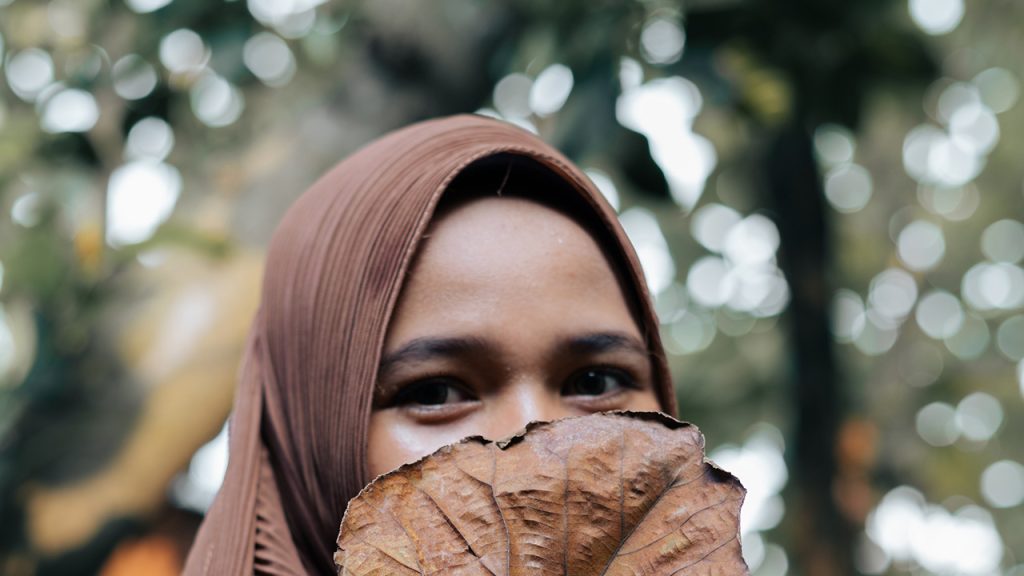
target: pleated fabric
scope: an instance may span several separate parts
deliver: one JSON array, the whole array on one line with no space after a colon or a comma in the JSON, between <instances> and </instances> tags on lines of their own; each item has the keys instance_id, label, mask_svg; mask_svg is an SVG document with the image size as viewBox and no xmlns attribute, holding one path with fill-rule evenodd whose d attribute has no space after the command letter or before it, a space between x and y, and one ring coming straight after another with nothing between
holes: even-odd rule
<instances>
[{"instance_id":1,"label":"pleated fabric","mask_svg":"<svg viewBox=\"0 0 1024 576\"><path fill-rule=\"evenodd\" d=\"M463 115L419 123L383 136L338 164L295 202L275 232L268 250L260 309L252 326L229 428L229 463L225 481L198 534L186 564L186 575L334 574L333 552L345 506L369 481L367 465L367 432L377 371L388 323L416 248L448 183L471 163L498 155L510 155L537 163L565 182L592 212L607 253L620 268L627 290L636 296L635 306L652 355L659 398L664 411L675 414L675 400L657 329L658 324L638 260L615 215L592 183L564 156L532 134L504 122L477 116Z\"/></svg>"}]
</instances>

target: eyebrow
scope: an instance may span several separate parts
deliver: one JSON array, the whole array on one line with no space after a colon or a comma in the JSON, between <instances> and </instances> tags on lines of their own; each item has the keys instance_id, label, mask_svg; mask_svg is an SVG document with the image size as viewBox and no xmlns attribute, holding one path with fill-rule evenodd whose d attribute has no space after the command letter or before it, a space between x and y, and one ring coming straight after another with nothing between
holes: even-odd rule
<instances>
[{"instance_id":1,"label":"eyebrow","mask_svg":"<svg viewBox=\"0 0 1024 576\"><path fill-rule=\"evenodd\" d=\"M400 365L481 354L494 351L495 345L484 338L470 337L424 337L414 339L393 352L385 354L380 362L378 374L382 376L394 370ZM650 355L647 346L634 336L620 332L594 332L580 335L573 335L562 340L555 346L559 353L569 353L577 355L590 355L620 351L635 353L646 357Z\"/></svg>"},{"instance_id":2,"label":"eyebrow","mask_svg":"<svg viewBox=\"0 0 1024 576\"><path fill-rule=\"evenodd\" d=\"M414 339L393 352L384 355L379 366L379 374L383 375L393 370L400 365L439 359L443 359L483 353L493 348L491 344L483 339L475 337L424 337Z\"/></svg>"},{"instance_id":3,"label":"eyebrow","mask_svg":"<svg viewBox=\"0 0 1024 576\"><path fill-rule=\"evenodd\" d=\"M615 351L623 351L634 352L646 356L650 355L646 345L633 336L619 332L596 332L567 338L559 347L576 354L596 354Z\"/></svg>"}]
</instances>

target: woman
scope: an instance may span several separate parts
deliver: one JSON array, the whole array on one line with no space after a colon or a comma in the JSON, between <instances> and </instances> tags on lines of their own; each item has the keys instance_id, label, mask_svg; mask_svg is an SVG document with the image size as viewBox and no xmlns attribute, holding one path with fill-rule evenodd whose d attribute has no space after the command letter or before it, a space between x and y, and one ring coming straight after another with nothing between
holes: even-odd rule
<instances>
[{"instance_id":1,"label":"woman","mask_svg":"<svg viewBox=\"0 0 1024 576\"><path fill-rule=\"evenodd\" d=\"M229 467L224 484L191 550L185 574L334 574L334 544L346 503L375 476L470 434L506 437L530 421L614 409L674 411L674 399L648 295L637 260L612 211L583 174L555 150L519 128L481 117L463 116L421 123L387 135L340 163L297 201L280 224L268 251L261 306L252 329L231 423Z\"/></svg>"}]
</instances>

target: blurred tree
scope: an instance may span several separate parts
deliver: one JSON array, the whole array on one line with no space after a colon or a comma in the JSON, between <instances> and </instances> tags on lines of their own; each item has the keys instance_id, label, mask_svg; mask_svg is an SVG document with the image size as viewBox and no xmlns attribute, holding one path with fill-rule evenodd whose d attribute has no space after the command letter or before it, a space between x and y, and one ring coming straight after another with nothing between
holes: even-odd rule
<instances>
[{"instance_id":1,"label":"blurred tree","mask_svg":"<svg viewBox=\"0 0 1024 576\"><path fill-rule=\"evenodd\" d=\"M762 154L759 170L764 205L771 208L781 236L780 257L792 294L789 317L792 350L794 419L790 457L794 481L788 490L798 509L788 518L800 573L843 576L854 572L852 548L859 519L845 517L836 502L837 467L836 456L840 427L850 408L843 377L836 364L830 329L831 294L836 290L830 279L830 265L835 261L829 213L812 141L816 127L833 122L857 130L868 95L898 83L921 89L934 79L938 70L917 34L908 29L890 1L857 2L788 0L763 2L732 2L721 8L713 4L687 12L688 41L693 49L723 47L728 51L720 66L739 112L749 114L759 128Z\"/></svg>"}]
</instances>

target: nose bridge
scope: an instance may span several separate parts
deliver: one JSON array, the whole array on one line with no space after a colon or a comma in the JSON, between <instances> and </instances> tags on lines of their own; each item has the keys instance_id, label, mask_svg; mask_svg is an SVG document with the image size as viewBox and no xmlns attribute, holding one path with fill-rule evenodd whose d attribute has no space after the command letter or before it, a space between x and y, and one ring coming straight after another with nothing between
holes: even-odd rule
<instances>
[{"instance_id":1,"label":"nose bridge","mask_svg":"<svg viewBox=\"0 0 1024 576\"><path fill-rule=\"evenodd\" d=\"M532 421L549 421L571 415L558 390L553 389L539 378L523 377L510 384L494 402L494 411L488 436L491 439L505 438L519 431Z\"/></svg>"}]
</instances>

